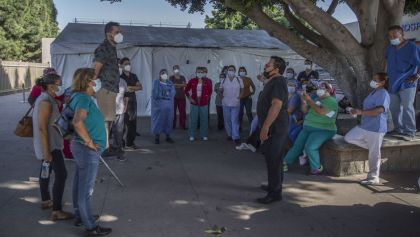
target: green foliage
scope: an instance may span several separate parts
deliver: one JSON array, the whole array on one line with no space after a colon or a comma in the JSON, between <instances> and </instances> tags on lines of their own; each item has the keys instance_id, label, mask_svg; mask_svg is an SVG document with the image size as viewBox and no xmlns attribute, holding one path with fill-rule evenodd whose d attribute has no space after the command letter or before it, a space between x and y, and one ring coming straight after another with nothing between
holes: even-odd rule
<instances>
[{"instance_id":1,"label":"green foliage","mask_svg":"<svg viewBox=\"0 0 420 237\"><path fill-rule=\"evenodd\" d=\"M41 59L41 38L56 37L58 33L58 25L56 21L57 12L54 5L53 0L0 0L0 59L5 60L11 60L34 61L39 62Z\"/></svg>"},{"instance_id":2,"label":"green foliage","mask_svg":"<svg viewBox=\"0 0 420 237\"><path fill-rule=\"evenodd\" d=\"M212 15L210 18L207 14L205 18L206 28L215 29L228 29L235 30L242 29L249 30L260 29L260 27L253 21L249 18L237 11L232 10L224 8L225 9L216 10L212 11ZM288 26L288 23L284 16L283 11L277 7L264 7L264 12L274 20L285 26Z\"/></svg>"},{"instance_id":3,"label":"green foliage","mask_svg":"<svg viewBox=\"0 0 420 237\"><path fill-rule=\"evenodd\" d=\"M417 14L420 10L420 0L406 0L405 9L404 7L404 12L408 14L413 15Z\"/></svg>"}]
</instances>

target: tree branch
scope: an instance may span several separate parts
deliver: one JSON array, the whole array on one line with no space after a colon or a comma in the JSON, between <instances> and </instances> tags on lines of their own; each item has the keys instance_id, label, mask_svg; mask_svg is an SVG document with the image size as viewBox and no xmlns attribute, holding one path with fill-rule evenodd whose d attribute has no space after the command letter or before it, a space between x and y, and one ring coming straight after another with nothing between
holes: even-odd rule
<instances>
[{"instance_id":1,"label":"tree branch","mask_svg":"<svg viewBox=\"0 0 420 237\"><path fill-rule=\"evenodd\" d=\"M328 14L331 15L334 13L336 8L339 3L339 0L333 0L330 5L327 11Z\"/></svg>"},{"instance_id":2,"label":"tree branch","mask_svg":"<svg viewBox=\"0 0 420 237\"><path fill-rule=\"evenodd\" d=\"M347 55L364 55L365 51L354 37L342 24L325 12L313 4L312 0L283 0L291 6L295 13L311 24L316 30L333 44L342 54Z\"/></svg>"},{"instance_id":3,"label":"tree branch","mask_svg":"<svg viewBox=\"0 0 420 237\"><path fill-rule=\"evenodd\" d=\"M400 24L402 18L402 14L401 13L403 12L406 0L382 0L382 3L384 8L392 18L391 23L392 24Z\"/></svg>"},{"instance_id":4,"label":"tree branch","mask_svg":"<svg viewBox=\"0 0 420 237\"><path fill-rule=\"evenodd\" d=\"M360 31L361 35L361 44L366 47L370 46L375 42L375 38L377 27L377 21L379 6L379 0L371 0L367 1L355 0L346 0L349 7L350 7L357 17Z\"/></svg>"},{"instance_id":5,"label":"tree branch","mask_svg":"<svg viewBox=\"0 0 420 237\"><path fill-rule=\"evenodd\" d=\"M300 33L307 39L320 47L327 48L332 46L325 37L322 36L313 31L304 25L290 10L287 4L283 4L283 8L285 16L288 21L293 28Z\"/></svg>"}]
</instances>

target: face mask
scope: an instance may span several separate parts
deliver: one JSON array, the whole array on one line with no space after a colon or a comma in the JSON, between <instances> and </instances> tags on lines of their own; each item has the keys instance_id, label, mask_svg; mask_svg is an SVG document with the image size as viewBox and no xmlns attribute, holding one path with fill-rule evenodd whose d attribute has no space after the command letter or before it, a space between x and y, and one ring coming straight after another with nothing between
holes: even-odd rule
<instances>
[{"instance_id":1,"label":"face mask","mask_svg":"<svg viewBox=\"0 0 420 237\"><path fill-rule=\"evenodd\" d=\"M228 71L228 77L233 78L235 76L235 72L233 71Z\"/></svg>"},{"instance_id":2,"label":"face mask","mask_svg":"<svg viewBox=\"0 0 420 237\"><path fill-rule=\"evenodd\" d=\"M316 93L318 97L322 97L325 93L325 89L318 89L316 92Z\"/></svg>"},{"instance_id":3,"label":"face mask","mask_svg":"<svg viewBox=\"0 0 420 237\"><path fill-rule=\"evenodd\" d=\"M378 88L378 86L377 82L376 82L372 80L370 83L370 87L374 89Z\"/></svg>"},{"instance_id":4,"label":"face mask","mask_svg":"<svg viewBox=\"0 0 420 237\"><path fill-rule=\"evenodd\" d=\"M167 74L163 74L159 77L164 81L166 81L168 79L168 75Z\"/></svg>"},{"instance_id":5,"label":"face mask","mask_svg":"<svg viewBox=\"0 0 420 237\"><path fill-rule=\"evenodd\" d=\"M124 68L124 69L126 72L130 72L131 70L131 65L126 65Z\"/></svg>"},{"instance_id":6,"label":"face mask","mask_svg":"<svg viewBox=\"0 0 420 237\"><path fill-rule=\"evenodd\" d=\"M263 76L268 79L270 78L270 75L271 73L274 69L270 71L265 71L263 72Z\"/></svg>"},{"instance_id":7,"label":"face mask","mask_svg":"<svg viewBox=\"0 0 420 237\"><path fill-rule=\"evenodd\" d=\"M100 79L97 79L94 81L96 85L93 87L93 89L95 93L99 91L101 88L101 83Z\"/></svg>"},{"instance_id":8,"label":"face mask","mask_svg":"<svg viewBox=\"0 0 420 237\"><path fill-rule=\"evenodd\" d=\"M178 74L179 72L178 68L177 70L176 68L174 71L175 74Z\"/></svg>"},{"instance_id":9,"label":"face mask","mask_svg":"<svg viewBox=\"0 0 420 237\"><path fill-rule=\"evenodd\" d=\"M202 78L205 78L207 75L207 73L203 73L202 76Z\"/></svg>"},{"instance_id":10,"label":"face mask","mask_svg":"<svg viewBox=\"0 0 420 237\"><path fill-rule=\"evenodd\" d=\"M120 33L119 33L115 35L114 38L114 42L118 44L122 43L123 41L123 35Z\"/></svg>"},{"instance_id":11,"label":"face mask","mask_svg":"<svg viewBox=\"0 0 420 237\"><path fill-rule=\"evenodd\" d=\"M391 38L390 43L395 46L400 44L401 42L399 38L394 38L396 39L392 39Z\"/></svg>"},{"instance_id":12,"label":"face mask","mask_svg":"<svg viewBox=\"0 0 420 237\"><path fill-rule=\"evenodd\" d=\"M200 79L203 78L203 73L198 73L197 72L196 77Z\"/></svg>"},{"instance_id":13,"label":"face mask","mask_svg":"<svg viewBox=\"0 0 420 237\"><path fill-rule=\"evenodd\" d=\"M286 73L286 78L288 79L292 79L294 76L294 74L292 73Z\"/></svg>"},{"instance_id":14,"label":"face mask","mask_svg":"<svg viewBox=\"0 0 420 237\"><path fill-rule=\"evenodd\" d=\"M240 72L239 73L240 78L241 77L245 77L246 76L246 72L242 71Z\"/></svg>"},{"instance_id":15,"label":"face mask","mask_svg":"<svg viewBox=\"0 0 420 237\"><path fill-rule=\"evenodd\" d=\"M62 96L60 95L64 94L64 90L62 86L57 86L57 89L59 89L55 92L56 96Z\"/></svg>"},{"instance_id":16,"label":"face mask","mask_svg":"<svg viewBox=\"0 0 420 237\"><path fill-rule=\"evenodd\" d=\"M305 67L308 71L309 70L313 67L310 65L305 65Z\"/></svg>"},{"instance_id":17,"label":"face mask","mask_svg":"<svg viewBox=\"0 0 420 237\"><path fill-rule=\"evenodd\" d=\"M222 81L226 78L220 77L219 80Z\"/></svg>"},{"instance_id":18,"label":"face mask","mask_svg":"<svg viewBox=\"0 0 420 237\"><path fill-rule=\"evenodd\" d=\"M295 93L296 89L296 88L292 86L288 86L288 93L291 94Z\"/></svg>"},{"instance_id":19,"label":"face mask","mask_svg":"<svg viewBox=\"0 0 420 237\"><path fill-rule=\"evenodd\" d=\"M123 69L121 68L119 68L119 75L121 75L123 71Z\"/></svg>"}]
</instances>

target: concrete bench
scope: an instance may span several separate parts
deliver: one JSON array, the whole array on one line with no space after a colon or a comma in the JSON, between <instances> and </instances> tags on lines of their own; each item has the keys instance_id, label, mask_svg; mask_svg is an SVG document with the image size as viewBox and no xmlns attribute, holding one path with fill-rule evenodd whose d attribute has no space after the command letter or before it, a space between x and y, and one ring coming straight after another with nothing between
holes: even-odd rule
<instances>
[{"instance_id":1,"label":"concrete bench","mask_svg":"<svg viewBox=\"0 0 420 237\"><path fill-rule=\"evenodd\" d=\"M327 173L331 175L339 176L343 176L363 173L368 171L368 152L367 150L345 142L344 137L340 135L336 135L330 140L325 143L320 149L320 153L321 161ZM407 142L396 138L386 136L381 149L382 159L381 171L420 171L420 141Z\"/></svg>"}]
</instances>

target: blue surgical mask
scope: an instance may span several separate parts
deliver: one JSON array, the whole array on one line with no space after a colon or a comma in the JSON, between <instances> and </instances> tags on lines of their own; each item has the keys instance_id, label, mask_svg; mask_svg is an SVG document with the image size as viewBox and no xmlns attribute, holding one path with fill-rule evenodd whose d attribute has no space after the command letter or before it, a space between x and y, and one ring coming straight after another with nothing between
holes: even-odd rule
<instances>
[{"instance_id":1,"label":"blue surgical mask","mask_svg":"<svg viewBox=\"0 0 420 237\"><path fill-rule=\"evenodd\" d=\"M199 78L200 79L204 77L204 73L198 73L196 74L197 78Z\"/></svg>"},{"instance_id":2,"label":"blue surgical mask","mask_svg":"<svg viewBox=\"0 0 420 237\"><path fill-rule=\"evenodd\" d=\"M93 89L95 93L99 91L101 88L101 80L99 79L97 79L94 81L96 85L93 87Z\"/></svg>"},{"instance_id":3,"label":"blue surgical mask","mask_svg":"<svg viewBox=\"0 0 420 237\"><path fill-rule=\"evenodd\" d=\"M399 38L394 38L396 39L391 39L390 41L391 45L397 46L398 45L402 42L401 41Z\"/></svg>"},{"instance_id":4,"label":"blue surgical mask","mask_svg":"<svg viewBox=\"0 0 420 237\"><path fill-rule=\"evenodd\" d=\"M239 73L240 78L241 77L245 77L246 76L246 72L242 71L240 72Z\"/></svg>"}]
</instances>

